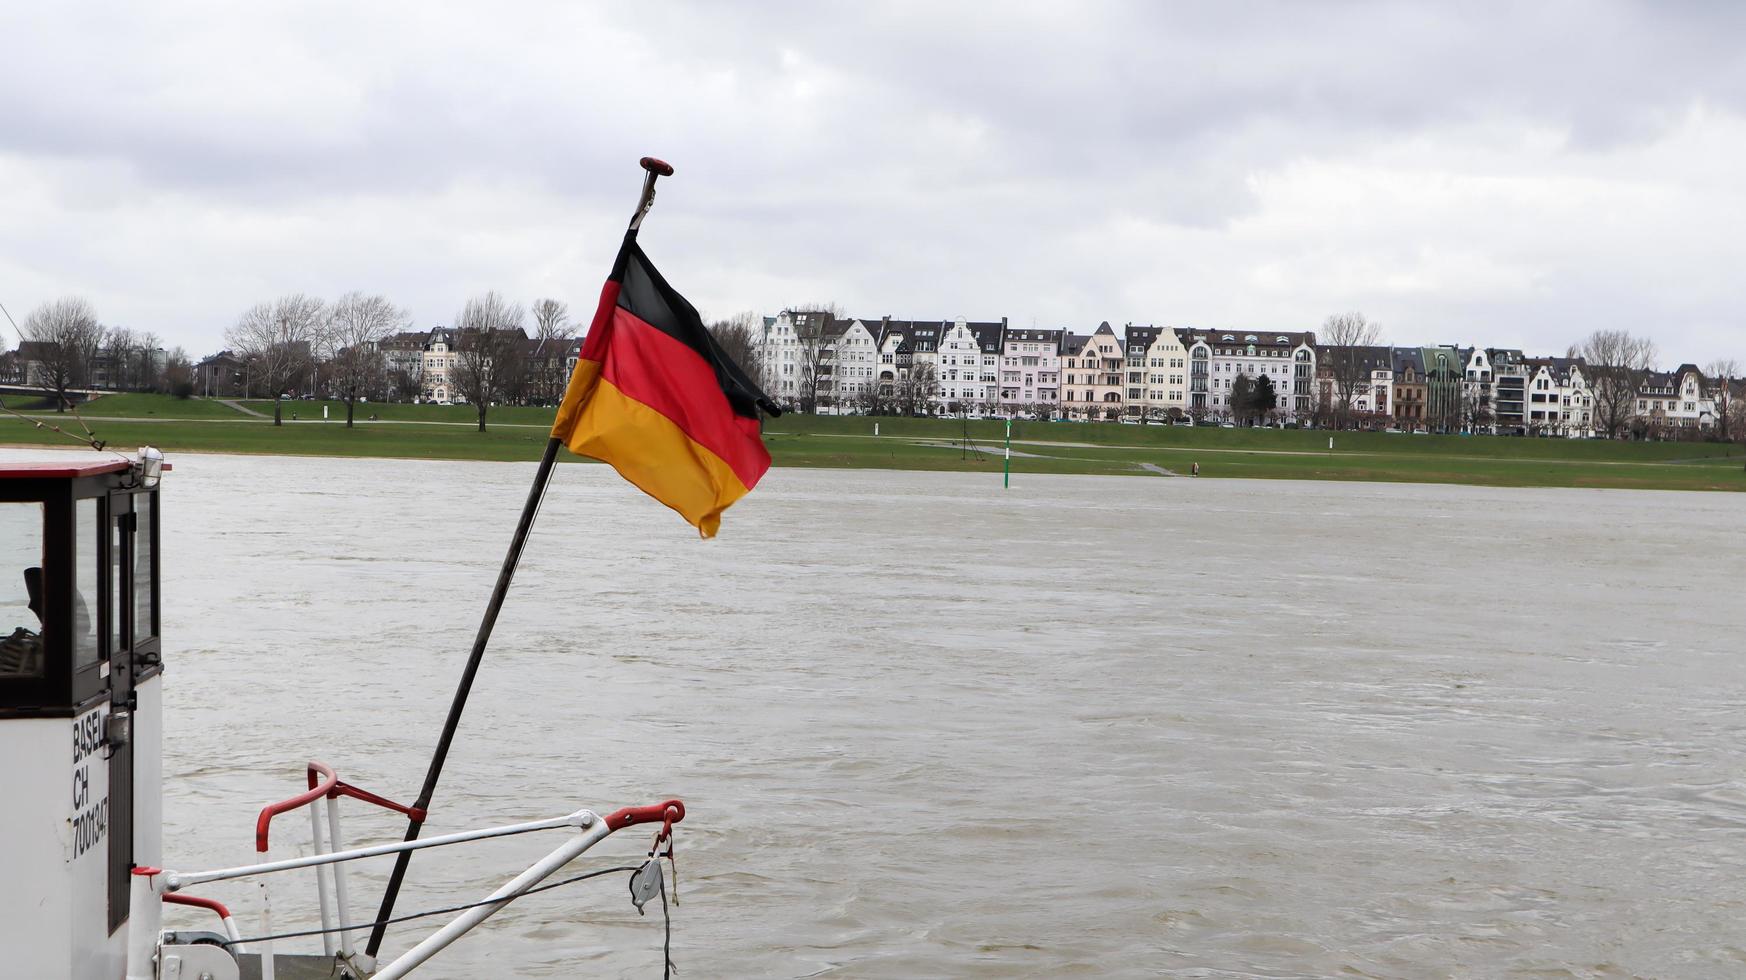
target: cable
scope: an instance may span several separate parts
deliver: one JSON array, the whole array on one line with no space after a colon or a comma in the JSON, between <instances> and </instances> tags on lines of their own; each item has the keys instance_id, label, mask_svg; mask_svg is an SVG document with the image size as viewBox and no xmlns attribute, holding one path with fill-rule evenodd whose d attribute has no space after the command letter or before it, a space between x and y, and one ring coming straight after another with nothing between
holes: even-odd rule
<instances>
[{"instance_id":1,"label":"cable","mask_svg":"<svg viewBox=\"0 0 1746 980\"><path fill-rule=\"evenodd\" d=\"M663 980L671 980L671 976L675 968L671 958L671 921L669 913L664 876L659 881L662 907L664 931L663 952Z\"/></svg>"},{"instance_id":2,"label":"cable","mask_svg":"<svg viewBox=\"0 0 1746 980\"><path fill-rule=\"evenodd\" d=\"M229 946L283 939L305 937L337 932L367 929L427 917L463 911L487 905L505 905L514 899L612 873L637 871L638 867L624 866L596 870L532 888L513 896L495 899L489 899L389 918L371 922L245 938L227 941L224 945Z\"/></svg>"}]
</instances>

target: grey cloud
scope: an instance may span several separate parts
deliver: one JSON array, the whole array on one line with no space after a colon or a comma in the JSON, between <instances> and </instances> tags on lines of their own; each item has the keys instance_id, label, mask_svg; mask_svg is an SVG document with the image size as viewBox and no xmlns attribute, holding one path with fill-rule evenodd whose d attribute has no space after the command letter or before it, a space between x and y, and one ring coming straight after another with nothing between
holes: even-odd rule
<instances>
[{"instance_id":1,"label":"grey cloud","mask_svg":"<svg viewBox=\"0 0 1746 980\"><path fill-rule=\"evenodd\" d=\"M24 42L1 65L0 170L26 179L32 198L0 216L0 299L25 306L62 290L102 295L105 316L154 328L203 350L247 303L282 289L387 288L426 322L447 319L469 289L553 290L586 307L636 188L635 156L658 151L679 166L648 233L650 248L703 307L725 311L824 296L893 315L1001 315L1062 325L1121 319L1315 322L1331 308L1388 308L1403 340L1512 333L1553 349L1598 318L1637 318L1746 353L1746 340L1725 326L1746 296L1724 276L1746 255L1719 229L1677 248L1693 300L1674 302L1655 240L1681 219L1629 202L1613 217L1567 175L1660 193L1716 178L1671 150L1746 151L1746 63L1737 46L1746 13L1733 5L1301 3L1183 4L509 4L486 7L330 3L281 7L15 6L0 14L0 30ZM1692 222L1739 209L1738 187L1672 198ZM1530 183L1548 203L1506 205L1483 192L1487 181ZM1480 256L1451 274L1420 256L1439 247ZM1653 223L1639 243L1615 234L1618 219ZM1413 285L1363 287L1367 269ZM1379 197L1368 184L1398 180L1409 189ZM1352 199L1345 210L1317 205L1329 193Z\"/></svg>"}]
</instances>

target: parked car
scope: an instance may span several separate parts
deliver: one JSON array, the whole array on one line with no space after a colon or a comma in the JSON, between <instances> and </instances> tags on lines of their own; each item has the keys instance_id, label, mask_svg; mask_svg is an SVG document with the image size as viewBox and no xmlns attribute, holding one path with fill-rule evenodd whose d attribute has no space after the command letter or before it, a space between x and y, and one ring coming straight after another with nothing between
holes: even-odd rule
<instances>
[{"instance_id":1,"label":"parked car","mask_svg":"<svg viewBox=\"0 0 1746 980\"><path fill-rule=\"evenodd\" d=\"M1138 418L1128 416L1124 416L1119 419L1120 424L1137 425L1142 423Z\"/></svg>"},{"instance_id":2,"label":"parked car","mask_svg":"<svg viewBox=\"0 0 1746 980\"><path fill-rule=\"evenodd\" d=\"M1225 422L1219 425L1222 428L1233 429L1237 428L1236 424L1232 422Z\"/></svg>"}]
</instances>

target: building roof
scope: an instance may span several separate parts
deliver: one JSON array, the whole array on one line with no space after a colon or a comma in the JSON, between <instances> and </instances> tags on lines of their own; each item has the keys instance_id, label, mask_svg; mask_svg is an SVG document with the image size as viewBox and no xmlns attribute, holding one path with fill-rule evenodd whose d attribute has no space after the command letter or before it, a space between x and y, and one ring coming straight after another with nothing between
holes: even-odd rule
<instances>
[{"instance_id":1,"label":"building roof","mask_svg":"<svg viewBox=\"0 0 1746 980\"><path fill-rule=\"evenodd\" d=\"M1315 347L1318 364L1328 367L1350 364L1372 371L1379 370L1393 370L1393 348L1382 346L1350 346L1319 345Z\"/></svg>"},{"instance_id":2,"label":"building roof","mask_svg":"<svg viewBox=\"0 0 1746 980\"><path fill-rule=\"evenodd\" d=\"M1077 356L1091 340L1091 336L1064 331L1062 335L1060 353L1064 356Z\"/></svg>"},{"instance_id":3,"label":"building roof","mask_svg":"<svg viewBox=\"0 0 1746 980\"><path fill-rule=\"evenodd\" d=\"M1203 340L1211 347L1218 349L1221 345L1246 347L1252 344L1259 349L1265 348L1293 349L1300 345L1315 346L1314 334L1310 332L1294 331L1265 331L1259 330L1184 328L1177 331L1185 347L1198 340Z\"/></svg>"},{"instance_id":4,"label":"building roof","mask_svg":"<svg viewBox=\"0 0 1746 980\"><path fill-rule=\"evenodd\" d=\"M940 322L926 321L896 320L885 317L880 320L879 343L883 346L888 335L895 334L902 337L896 351L902 353L927 353L936 350L941 329Z\"/></svg>"},{"instance_id":5,"label":"building roof","mask_svg":"<svg viewBox=\"0 0 1746 980\"><path fill-rule=\"evenodd\" d=\"M967 321L966 326L973 334L979 347L984 354L999 354L1001 345L1001 339L1005 329L1005 320L1000 321Z\"/></svg>"},{"instance_id":6,"label":"building roof","mask_svg":"<svg viewBox=\"0 0 1746 980\"><path fill-rule=\"evenodd\" d=\"M1008 328L1004 334L1004 343L1035 343L1052 344L1059 351L1064 331L1056 329L1031 329Z\"/></svg>"},{"instance_id":7,"label":"building roof","mask_svg":"<svg viewBox=\"0 0 1746 980\"><path fill-rule=\"evenodd\" d=\"M1127 324L1125 330L1127 347L1131 350L1137 346L1143 351L1151 346L1168 328L1146 325Z\"/></svg>"}]
</instances>

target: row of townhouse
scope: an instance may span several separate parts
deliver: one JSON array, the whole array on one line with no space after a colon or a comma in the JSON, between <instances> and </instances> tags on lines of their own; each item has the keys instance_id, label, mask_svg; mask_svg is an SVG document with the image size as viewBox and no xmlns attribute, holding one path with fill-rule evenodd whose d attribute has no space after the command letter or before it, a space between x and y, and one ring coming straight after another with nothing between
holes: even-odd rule
<instances>
[{"instance_id":1,"label":"row of townhouse","mask_svg":"<svg viewBox=\"0 0 1746 980\"><path fill-rule=\"evenodd\" d=\"M1528 358L1519 350L1435 345L1418 347L1366 346L1318 348L1317 390L1314 401L1317 413L1364 426L1445 432L1479 432L1586 437L1594 434L1594 396L1583 374L1584 364L1579 358Z\"/></svg>"},{"instance_id":2,"label":"row of townhouse","mask_svg":"<svg viewBox=\"0 0 1746 980\"><path fill-rule=\"evenodd\" d=\"M815 311L787 311L766 319L757 350L762 382L775 399L794 406L852 411L902 397L906 387L924 385L921 399L931 411L1025 413L1076 418L1215 416L1228 413L1231 385L1242 374L1273 379L1283 413L1291 418L1310 410L1315 362L1314 337L1306 333L1256 335L1127 324L1121 335L1106 321L1087 335L1056 329L1012 327L1007 321L846 319Z\"/></svg>"},{"instance_id":3,"label":"row of townhouse","mask_svg":"<svg viewBox=\"0 0 1746 980\"><path fill-rule=\"evenodd\" d=\"M1521 350L1452 345L1339 347L1318 344L1313 332L1212 330L1128 324L1119 332L1106 321L1089 333L1010 326L1007 321L840 318L818 311L787 311L766 319L756 353L765 387L778 400L805 409L836 411L924 410L930 412L976 412L1084 419L1228 419L1240 414L1232 400L1242 378L1268 380L1274 404L1259 420L1277 423L1585 437L1596 434L1596 400L1582 359L1526 356ZM1714 425L1730 389L1686 364L1672 372L1649 374L1642 386L1638 415L1643 427L1706 429Z\"/></svg>"}]
</instances>

